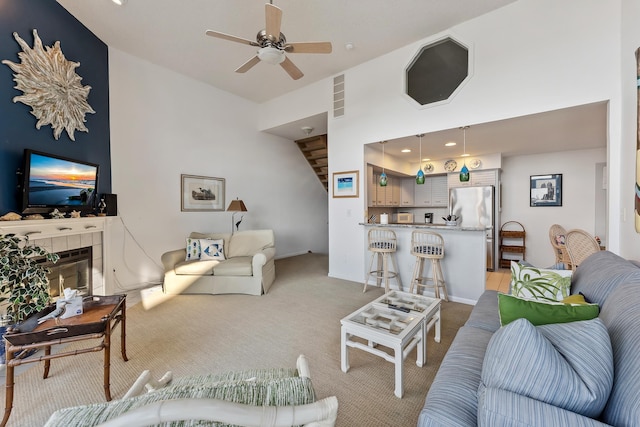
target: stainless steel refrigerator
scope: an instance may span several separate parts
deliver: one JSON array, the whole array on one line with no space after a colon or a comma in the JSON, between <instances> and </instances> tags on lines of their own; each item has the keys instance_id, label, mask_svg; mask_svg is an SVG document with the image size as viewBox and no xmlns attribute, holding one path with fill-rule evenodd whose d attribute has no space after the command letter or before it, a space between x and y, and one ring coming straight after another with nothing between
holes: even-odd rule
<instances>
[{"instance_id":1,"label":"stainless steel refrigerator","mask_svg":"<svg viewBox=\"0 0 640 427\"><path fill-rule=\"evenodd\" d=\"M458 225L465 227L481 227L486 228L486 236L487 258L486 262L487 270L492 271L495 269L494 243L495 241L495 186L478 186L472 187L451 188L449 191L449 201L450 213L458 217Z\"/></svg>"}]
</instances>

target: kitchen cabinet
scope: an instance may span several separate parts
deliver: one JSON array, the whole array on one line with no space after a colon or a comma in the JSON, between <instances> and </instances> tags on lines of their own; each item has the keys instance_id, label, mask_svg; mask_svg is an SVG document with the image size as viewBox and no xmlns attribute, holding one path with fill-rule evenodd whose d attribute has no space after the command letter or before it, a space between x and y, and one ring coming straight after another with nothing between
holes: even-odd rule
<instances>
[{"instance_id":1,"label":"kitchen cabinet","mask_svg":"<svg viewBox=\"0 0 640 427\"><path fill-rule=\"evenodd\" d=\"M387 193L387 206L396 207L400 207L402 187L402 179L395 177L391 177L391 181L388 186ZM389 199L389 189L391 190L391 194Z\"/></svg>"},{"instance_id":2,"label":"kitchen cabinet","mask_svg":"<svg viewBox=\"0 0 640 427\"><path fill-rule=\"evenodd\" d=\"M430 178L432 182L432 207L447 207L449 202L448 195L447 176L435 176Z\"/></svg>"},{"instance_id":3,"label":"kitchen cabinet","mask_svg":"<svg viewBox=\"0 0 640 427\"><path fill-rule=\"evenodd\" d=\"M402 179L387 175L387 186L383 187L379 185L380 174L373 171L373 167L367 165L367 206L372 207L400 207L402 195Z\"/></svg>"},{"instance_id":4,"label":"kitchen cabinet","mask_svg":"<svg viewBox=\"0 0 640 427\"><path fill-rule=\"evenodd\" d=\"M414 178L408 178L406 179L402 179L401 182L400 205L403 207L413 207L415 203L415 199L414 188L416 186Z\"/></svg>"},{"instance_id":5,"label":"kitchen cabinet","mask_svg":"<svg viewBox=\"0 0 640 427\"><path fill-rule=\"evenodd\" d=\"M373 166L367 166L367 181L366 185L367 199L367 206L371 207L376 205L376 189L377 175L373 171Z\"/></svg>"},{"instance_id":6,"label":"kitchen cabinet","mask_svg":"<svg viewBox=\"0 0 640 427\"><path fill-rule=\"evenodd\" d=\"M448 207L448 197L447 176L434 176L432 177L427 177L424 184L420 185L414 184L414 206L419 207Z\"/></svg>"},{"instance_id":7,"label":"kitchen cabinet","mask_svg":"<svg viewBox=\"0 0 640 427\"><path fill-rule=\"evenodd\" d=\"M448 188L464 187L469 186L479 186L492 185L498 188L499 182L498 169L492 169L490 170L480 170L476 171L472 170L470 172L470 179L466 182L460 182L459 176L459 172L448 173Z\"/></svg>"}]
</instances>

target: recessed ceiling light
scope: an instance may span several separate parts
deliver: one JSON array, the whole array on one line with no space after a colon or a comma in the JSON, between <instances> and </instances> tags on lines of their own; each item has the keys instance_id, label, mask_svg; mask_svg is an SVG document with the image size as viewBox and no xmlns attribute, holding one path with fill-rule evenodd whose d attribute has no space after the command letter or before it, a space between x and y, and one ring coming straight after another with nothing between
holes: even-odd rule
<instances>
[{"instance_id":1,"label":"recessed ceiling light","mask_svg":"<svg viewBox=\"0 0 640 427\"><path fill-rule=\"evenodd\" d=\"M401 152L404 153L409 153L412 151L409 149L402 149Z\"/></svg>"},{"instance_id":2,"label":"recessed ceiling light","mask_svg":"<svg viewBox=\"0 0 640 427\"><path fill-rule=\"evenodd\" d=\"M446 147L451 147L456 145L456 142L448 142L446 143L445 144Z\"/></svg>"},{"instance_id":3,"label":"recessed ceiling light","mask_svg":"<svg viewBox=\"0 0 640 427\"><path fill-rule=\"evenodd\" d=\"M112 2L119 6L122 6L126 4L127 0L112 0Z\"/></svg>"}]
</instances>

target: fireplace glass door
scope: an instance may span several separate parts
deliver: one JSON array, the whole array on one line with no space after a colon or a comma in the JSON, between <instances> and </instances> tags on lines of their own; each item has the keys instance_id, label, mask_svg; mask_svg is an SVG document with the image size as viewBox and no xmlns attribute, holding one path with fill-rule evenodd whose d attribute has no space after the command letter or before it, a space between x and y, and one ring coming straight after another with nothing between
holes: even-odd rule
<instances>
[{"instance_id":1,"label":"fireplace glass door","mask_svg":"<svg viewBox=\"0 0 640 427\"><path fill-rule=\"evenodd\" d=\"M54 301L63 295L63 289L69 288L78 290L78 295L84 296L91 294L92 280L92 247L81 248L57 253L60 257L59 261L54 264L47 263L50 270L49 277L50 294L51 300Z\"/></svg>"}]
</instances>

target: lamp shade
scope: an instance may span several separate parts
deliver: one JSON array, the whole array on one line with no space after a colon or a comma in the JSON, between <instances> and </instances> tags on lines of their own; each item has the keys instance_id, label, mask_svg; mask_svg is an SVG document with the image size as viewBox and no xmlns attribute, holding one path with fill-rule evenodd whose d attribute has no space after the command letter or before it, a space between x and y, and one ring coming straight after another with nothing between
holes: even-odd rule
<instances>
[{"instance_id":1,"label":"lamp shade","mask_svg":"<svg viewBox=\"0 0 640 427\"><path fill-rule=\"evenodd\" d=\"M248 211L243 201L239 199L235 199L237 200L232 200L227 209L227 211L244 212Z\"/></svg>"}]
</instances>

